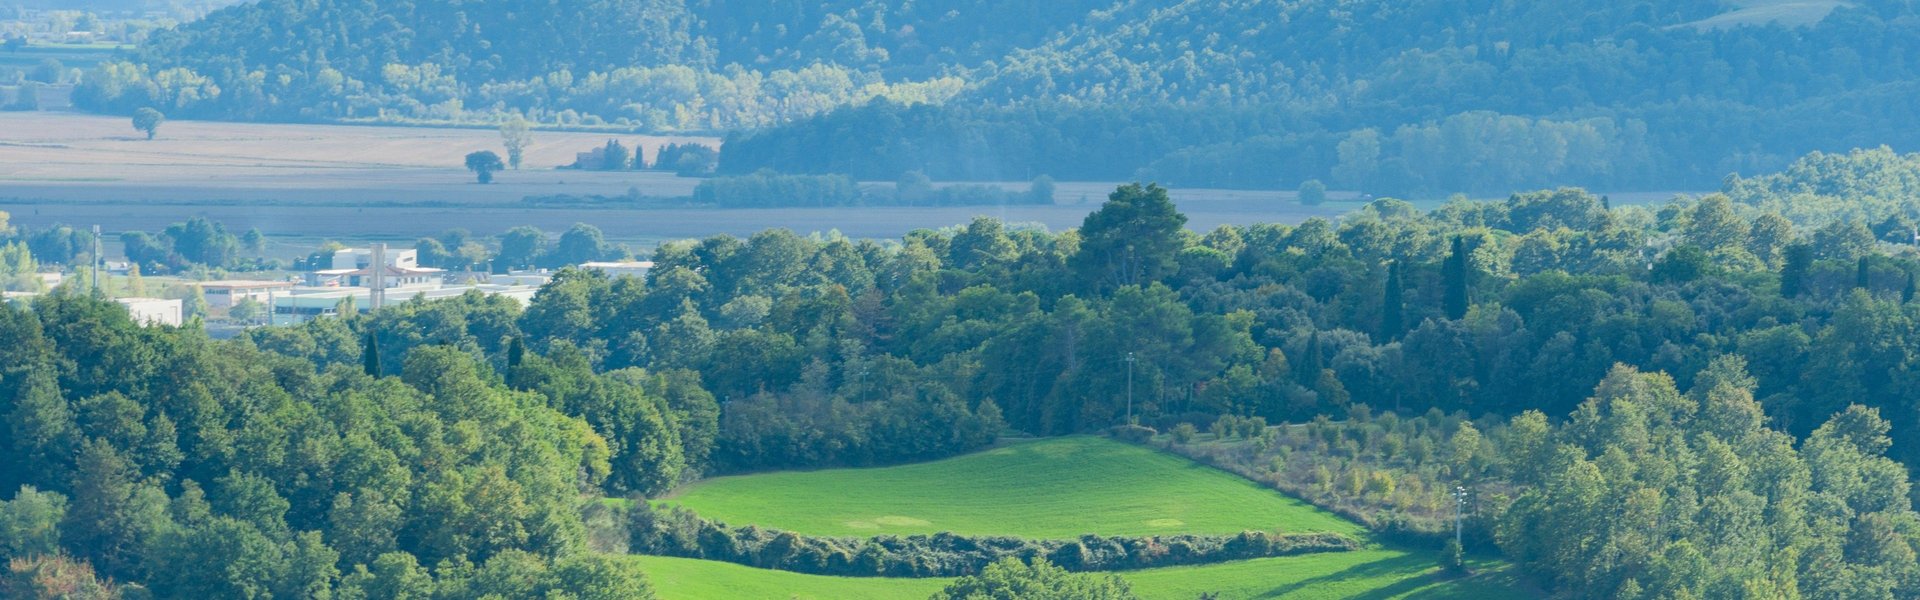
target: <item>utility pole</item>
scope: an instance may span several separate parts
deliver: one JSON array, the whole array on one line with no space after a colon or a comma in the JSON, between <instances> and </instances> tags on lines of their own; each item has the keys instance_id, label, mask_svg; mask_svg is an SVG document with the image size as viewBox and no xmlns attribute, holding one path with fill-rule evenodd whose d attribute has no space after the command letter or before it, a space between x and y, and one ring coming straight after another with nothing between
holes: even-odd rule
<instances>
[{"instance_id":1,"label":"utility pole","mask_svg":"<svg viewBox=\"0 0 1920 600\"><path fill-rule=\"evenodd\" d=\"M1127 425L1134 425L1133 408L1133 379L1134 365L1136 358L1133 352L1128 352L1125 360L1127 364Z\"/></svg>"},{"instance_id":2,"label":"utility pole","mask_svg":"<svg viewBox=\"0 0 1920 600\"><path fill-rule=\"evenodd\" d=\"M1463 540L1462 517L1467 497L1467 489L1463 486L1456 486L1455 494L1456 500L1456 513L1455 517L1456 531L1456 544L1464 550Z\"/></svg>"},{"instance_id":3,"label":"utility pole","mask_svg":"<svg viewBox=\"0 0 1920 600\"><path fill-rule=\"evenodd\" d=\"M91 275L91 286L95 298L103 298L104 294L99 282L100 272L104 265L103 257L101 255L100 228L96 223L92 228L92 241L93 267Z\"/></svg>"}]
</instances>

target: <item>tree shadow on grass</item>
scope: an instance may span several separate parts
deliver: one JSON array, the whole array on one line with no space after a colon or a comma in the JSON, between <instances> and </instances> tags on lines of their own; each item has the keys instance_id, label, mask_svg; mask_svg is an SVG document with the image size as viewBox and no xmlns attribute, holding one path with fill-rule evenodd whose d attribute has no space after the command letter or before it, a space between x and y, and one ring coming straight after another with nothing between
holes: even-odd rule
<instances>
[{"instance_id":1,"label":"tree shadow on grass","mask_svg":"<svg viewBox=\"0 0 1920 600\"><path fill-rule=\"evenodd\" d=\"M1255 598L1282 598L1323 586L1353 586L1356 580L1386 579L1401 574L1412 572L1418 574L1402 578L1389 585L1368 589L1347 597L1359 600L1384 600L1403 597L1411 599L1432 600L1479 597L1474 592L1442 586L1434 589L1425 589L1450 580L1428 569L1434 565L1432 558L1419 553L1415 553L1357 564L1336 572L1279 586L1259 594Z\"/></svg>"}]
</instances>

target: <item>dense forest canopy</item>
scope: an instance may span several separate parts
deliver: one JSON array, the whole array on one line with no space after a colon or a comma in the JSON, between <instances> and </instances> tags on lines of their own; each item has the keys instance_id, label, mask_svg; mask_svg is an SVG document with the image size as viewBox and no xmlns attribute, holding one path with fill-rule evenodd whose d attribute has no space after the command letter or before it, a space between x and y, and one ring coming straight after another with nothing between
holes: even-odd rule
<instances>
[{"instance_id":1,"label":"dense forest canopy","mask_svg":"<svg viewBox=\"0 0 1920 600\"><path fill-rule=\"evenodd\" d=\"M140 328L118 307L69 287L0 314L0 441L7 531L1 588L65 577L133 583L166 597L298 596L389 597L396 588L435 598L523 597L586 587L645 597L644 575L610 554L682 539L687 555L763 560L803 540L641 510L627 528L603 497L651 498L702 475L926 460L986 447L1005 429L1045 435L1112 430L1129 415L1183 444L1199 428L1252 441L1247 458L1214 457L1258 478L1283 469L1303 494L1395 534L1431 541L1450 485L1474 485L1473 543L1501 550L1554 590L1576 597L1724 597L1742 590L1817 597L1910 597L1920 589L1909 473L1920 460L1920 412L1911 409L1920 336L1912 213L1877 206L1920 172L1913 158L1880 150L1808 157L1780 175L1728 180L1728 192L1652 206L1617 206L1574 187L1515 195L1499 202L1454 201L1424 212L1401 200L1379 199L1344 220L1190 230L1162 187L1123 185L1075 231L1012 229L992 218L881 242L773 231L665 244L645 281L566 269L527 306L477 294L211 340L196 328ZM843 541L807 539L821 564L849 569ZM915 565L914 548L876 558Z\"/></svg>"},{"instance_id":2,"label":"dense forest canopy","mask_svg":"<svg viewBox=\"0 0 1920 600\"><path fill-rule=\"evenodd\" d=\"M110 62L89 75L76 100L92 110L125 112L150 104L182 117L284 120L486 121L517 113L543 123L665 130L736 130L722 168L738 175L762 169L889 180L916 169L938 179L1121 179L1143 177L1183 185L1292 188L1310 178L1377 194L1492 193L1569 184L1609 189L1707 189L1728 172L1768 172L1809 151L1920 143L1910 125L1920 33L1914 4L1895 0L1772 4L1716 0L1661 3L1600 0L1542 3L1366 0L1104 1L1021 3L992 0L780 2L617 0L538 4L433 0L377 3L271 0L230 8L156 37L123 62Z\"/></svg>"}]
</instances>

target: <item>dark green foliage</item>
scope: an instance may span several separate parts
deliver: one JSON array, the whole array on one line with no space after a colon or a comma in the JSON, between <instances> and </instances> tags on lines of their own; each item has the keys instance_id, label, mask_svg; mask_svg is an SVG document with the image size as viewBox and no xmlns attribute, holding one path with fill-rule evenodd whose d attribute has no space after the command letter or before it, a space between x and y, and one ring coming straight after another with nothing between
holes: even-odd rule
<instances>
[{"instance_id":1,"label":"dark green foliage","mask_svg":"<svg viewBox=\"0 0 1920 600\"><path fill-rule=\"evenodd\" d=\"M720 155L719 151L708 145L690 142L684 144L670 143L660 148L653 165L653 169L674 171L678 176L689 177L710 175L717 169Z\"/></svg>"},{"instance_id":2,"label":"dark green foliage","mask_svg":"<svg viewBox=\"0 0 1920 600\"><path fill-rule=\"evenodd\" d=\"M1380 325L1380 342L1395 340L1405 331L1404 316L1404 294L1400 262L1389 262L1387 278L1384 284Z\"/></svg>"},{"instance_id":3,"label":"dark green foliage","mask_svg":"<svg viewBox=\"0 0 1920 600\"><path fill-rule=\"evenodd\" d=\"M1854 287L1858 289L1868 290L1872 289L1871 270L1871 266L1868 257L1862 256L1857 261L1856 274L1854 283Z\"/></svg>"},{"instance_id":4,"label":"dark green foliage","mask_svg":"<svg viewBox=\"0 0 1920 600\"><path fill-rule=\"evenodd\" d=\"M257 258L244 261L240 255L242 247L240 238L227 231L224 225L201 217L193 217L184 222L171 225L157 236L143 232L130 231L120 234L125 254L130 261L140 264L143 273L152 274L172 273L196 265L228 269L264 269L268 263ZM90 251L90 248L78 248L73 252Z\"/></svg>"},{"instance_id":5,"label":"dark green foliage","mask_svg":"<svg viewBox=\"0 0 1920 600\"><path fill-rule=\"evenodd\" d=\"M600 485L608 475L605 440L582 421L553 410L544 399L500 388L472 356L442 346L411 346L401 380L363 378L353 364L361 337L333 318L298 328L263 330L254 342L215 342L191 330L145 329L133 324L116 304L66 294L37 299L31 310L0 311L0 337L6 350L6 461L0 461L0 482L22 492L0 505L5 553L66 553L115 581L142 583L158 597L312 597L344 592L358 581L352 575L377 557L391 555L438 564L442 559L480 564L500 554L521 553L529 563L568 578L566 588L605 585L628 590L618 597L644 597L645 586L629 571L612 572L554 557L577 554L583 545L577 505L580 489ZM463 315L466 331L486 331L480 296L438 306L412 303L355 323L393 336L373 335L369 346L386 348L388 339L408 339L381 327L442 322L434 318ZM499 454L476 453L480 439ZM450 598L470 598L443 587Z\"/></svg>"},{"instance_id":6,"label":"dark green foliage","mask_svg":"<svg viewBox=\"0 0 1920 600\"><path fill-rule=\"evenodd\" d=\"M377 337L372 333L367 333L361 346L362 368L364 373L369 377L378 378L385 375L382 366L379 346Z\"/></svg>"},{"instance_id":7,"label":"dark green foliage","mask_svg":"<svg viewBox=\"0 0 1920 600\"><path fill-rule=\"evenodd\" d=\"M478 183L483 184L488 184L492 182L494 172L504 169L505 165L497 154L489 150L470 152L465 158L464 163L467 169L475 173Z\"/></svg>"},{"instance_id":8,"label":"dark green foliage","mask_svg":"<svg viewBox=\"0 0 1920 600\"><path fill-rule=\"evenodd\" d=\"M1807 244L1795 244L1787 247L1785 251L1785 264L1780 277L1780 292L1783 297L1792 298L1799 296L1805 291L1806 280L1813 265L1814 259L1813 249Z\"/></svg>"},{"instance_id":9,"label":"dark green foliage","mask_svg":"<svg viewBox=\"0 0 1920 600\"><path fill-rule=\"evenodd\" d=\"M1174 258L1183 243L1179 235L1188 219L1176 210L1165 189L1155 185L1129 184L1113 192L1099 210L1089 215L1080 228L1080 247L1069 263L1079 275L1084 286L1093 290L1111 290L1118 287L1147 285L1168 276L1175 267Z\"/></svg>"},{"instance_id":10,"label":"dark green foliage","mask_svg":"<svg viewBox=\"0 0 1920 600\"><path fill-rule=\"evenodd\" d=\"M1469 307L1472 272L1464 239L1459 236L1454 236L1451 243L1451 249L1442 267L1442 275L1444 286L1444 313L1447 319L1456 320L1464 318Z\"/></svg>"},{"instance_id":11,"label":"dark green foliage","mask_svg":"<svg viewBox=\"0 0 1920 600\"><path fill-rule=\"evenodd\" d=\"M1066 571L1112 571L1360 549L1357 541L1337 534L1276 534L1256 531L1220 536L1184 535L1141 537L1111 537L1090 535L1068 540L1032 540L1008 537L980 537L951 534L849 538L820 537L752 526L734 527L702 518L680 507L651 508L637 501L628 518L631 549L644 553L722 561L758 567L824 575L871 577L949 577L979 574L1004 558L1047 557Z\"/></svg>"},{"instance_id":12,"label":"dark green foliage","mask_svg":"<svg viewBox=\"0 0 1920 600\"><path fill-rule=\"evenodd\" d=\"M156 136L159 126L165 121L165 116L160 112L150 107L144 107L134 111L132 118L132 124L135 129L142 132L146 135L146 139L151 140Z\"/></svg>"},{"instance_id":13,"label":"dark green foliage","mask_svg":"<svg viewBox=\"0 0 1920 600\"><path fill-rule=\"evenodd\" d=\"M1309 206L1318 206L1327 201L1327 190L1326 185L1317 179L1310 179L1300 184L1298 191L1298 198L1300 203Z\"/></svg>"},{"instance_id":14,"label":"dark green foliage","mask_svg":"<svg viewBox=\"0 0 1920 600\"><path fill-rule=\"evenodd\" d=\"M991 564L978 575L962 577L932 596L930 600L967 600L977 598L1015 597L1034 600L1132 600L1137 598L1125 581L1116 576L1074 575L1042 558L1033 558L1029 564L1018 558L1009 557Z\"/></svg>"},{"instance_id":15,"label":"dark green foliage","mask_svg":"<svg viewBox=\"0 0 1920 600\"><path fill-rule=\"evenodd\" d=\"M1449 573L1463 573L1466 567L1464 557L1464 549L1458 541L1448 540L1443 547L1440 553L1439 563L1442 569Z\"/></svg>"}]
</instances>

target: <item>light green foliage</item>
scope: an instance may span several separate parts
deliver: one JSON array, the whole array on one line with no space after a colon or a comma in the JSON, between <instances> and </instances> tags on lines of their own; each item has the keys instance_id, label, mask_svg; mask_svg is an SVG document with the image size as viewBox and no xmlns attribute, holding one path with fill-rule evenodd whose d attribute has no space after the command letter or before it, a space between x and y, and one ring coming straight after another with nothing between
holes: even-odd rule
<instances>
[{"instance_id":1,"label":"light green foliage","mask_svg":"<svg viewBox=\"0 0 1920 600\"><path fill-rule=\"evenodd\" d=\"M503 145L507 152L507 163L513 169L517 170L521 167L525 150L533 141L531 124L522 117L516 116L502 122L499 129Z\"/></svg>"},{"instance_id":2,"label":"light green foliage","mask_svg":"<svg viewBox=\"0 0 1920 600\"><path fill-rule=\"evenodd\" d=\"M60 532L58 527L66 512L67 500L63 495L52 492L42 492L30 486L22 486L11 500L0 501L0 563L31 556L56 554L59 549Z\"/></svg>"},{"instance_id":3,"label":"light green foliage","mask_svg":"<svg viewBox=\"0 0 1920 600\"><path fill-rule=\"evenodd\" d=\"M1022 443L947 460L895 467L737 476L709 480L683 490L667 502L691 508L701 516L735 525L754 524L819 535L869 535L952 532L1057 539L1085 534L1140 535L1183 533L1233 534L1245 530L1359 533L1355 525L1234 476L1154 451L1101 438L1072 437ZM1214 509L1220 506L1235 506L1231 512Z\"/></svg>"}]
</instances>

